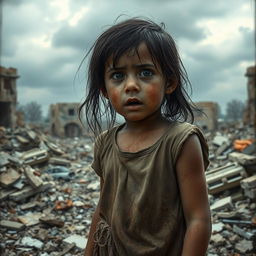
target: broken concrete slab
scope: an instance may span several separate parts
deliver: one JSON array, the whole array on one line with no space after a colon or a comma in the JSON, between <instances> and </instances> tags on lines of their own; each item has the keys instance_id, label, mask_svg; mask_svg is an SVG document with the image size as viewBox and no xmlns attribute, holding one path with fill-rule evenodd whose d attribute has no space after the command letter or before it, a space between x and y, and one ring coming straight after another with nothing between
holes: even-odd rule
<instances>
[{"instance_id":1,"label":"broken concrete slab","mask_svg":"<svg viewBox=\"0 0 256 256\"><path fill-rule=\"evenodd\" d=\"M231 160L239 163L243 165L256 165L256 156L252 155L249 155L237 152L233 152L229 154L228 157Z\"/></svg>"},{"instance_id":2,"label":"broken concrete slab","mask_svg":"<svg viewBox=\"0 0 256 256\"><path fill-rule=\"evenodd\" d=\"M249 241L244 239L244 240L241 241L235 244L235 248L241 253L243 253L244 256L245 254L246 253L252 250L253 249L253 245L252 241Z\"/></svg>"},{"instance_id":3,"label":"broken concrete slab","mask_svg":"<svg viewBox=\"0 0 256 256\"><path fill-rule=\"evenodd\" d=\"M4 187L8 187L10 186L20 179L21 175L20 173L12 168L8 168L6 172L5 172L0 175L0 185L2 185Z\"/></svg>"},{"instance_id":4,"label":"broken concrete slab","mask_svg":"<svg viewBox=\"0 0 256 256\"><path fill-rule=\"evenodd\" d=\"M55 165L59 165L63 166L70 167L71 165L70 161L64 158L56 157L51 157L49 160L49 164Z\"/></svg>"},{"instance_id":5,"label":"broken concrete slab","mask_svg":"<svg viewBox=\"0 0 256 256\"><path fill-rule=\"evenodd\" d=\"M242 180L241 180L240 184L241 182L241 187L245 189L255 188L256 186L256 175L249 177Z\"/></svg>"},{"instance_id":6,"label":"broken concrete slab","mask_svg":"<svg viewBox=\"0 0 256 256\"><path fill-rule=\"evenodd\" d=\"M247 240L252 240L252 238L256 237L256 234L255 234L251 232L245 231L245 230L241 228L236 225L233 226L233 231L244 238L249 239Z\"/></svg>"},{"instance_id":7,"label":"broken concrete slab","mask_svg":"<svg viewBox=\"0 0 256 256\"><path fill-rule=\"evenodd\" d=\"M41 217L40 220L41 222L50 226L52 226L63 227L64 225L64 221L57 217L53 216L43 216L45 217Z\"/></svg>"},{"instance_id":8,"label":"broken concrete slab","mask_svg":"<svg viewBox=\"0 0 256 256\"><path fill-rule=\"evenodd\" d=\"M211 207L210 207L212 211L217 211L225 209L231 209L232 211L233 207L232 200L231 196L227 197L217 200Z\"/></svg>"},{"instance_id":9,"label":"broken concrete slab","mask_svg":"<svg viewBox=\"0 0 256 256\"><path fill-rule=\"evenodd\" d=\"M5 220L1 220L0 223L0 227L12 230L16 230L19 231L25 228L25 225L19 222Z\"/></svg>"},{"instance_id":10,"label":"broken concrete slab","mask_svg":"<svg viewBox=\"0 0 256 256\"><path fill-rule=\"evenodd\" d=\"M47 189L51 187L51 184L49 183L43 183L39 188L35 189L33 187L29 186L24 187L23 189L17 192L13 193L9 196L10 199L16 201L20 201L27 198L32 196Z\"/></svg>"},{"instance_id":11,"label":"broken concrete slab","mask_svg":"<svg viewBox=\"0 0 256 256\"><path fill-rule=\"evenodd\" d=\"M37 239L32 238L27 236L23 237L21 240L21 244L24 246L33 247L38 249L42 249L42 248L44 244L43 242Z\"/></svg>"},{"instance_id":12,"label":"broken concrete slab","mask_svg":"<svg viewBox=\"0 0 256 256\"><path fill-rule=\"evenodd\" d=\"M38 212L28 212L28 213L22 216L18 216L19 221L20 221L25 225L29 227L32 226L36 225L40 223L39 219L42 217L42 213Z\"/></svg>"},{"instance_id":13,"label":"broken concrete slab","mask_svg":"<svg viewBox=\"0 0 256 256\"><path fill-rule=\"evenodd\" d=\"M24 152L21 158L24 164L33 165L41 163L48 161L49 157L48 152L46 150L42 149L33 149L26 152Z\"/></svg>"},{"instance_id":14,"label":"broken concrete slab","mask_svg":"<svg viewBox=\"0 0 256 256\"><path fill-rule=\"evenodd\" d=\"M63 240L65 242L69 244L75 243L76 246L81 249L85 249L86 243L87 243L87 239L85 237L78 235L72 235Z\"/></svg>"},{"instance_id":15,"label":"broken concrete slab","mask_svg":"<svg viewBox=\"0 0 256 256\"><path fill-rule=\"evenodd\" d=\"M26 168L25 166L24 173L29 183L32 187L36 189L40 187L41 185L42 187L43 182L38 176L34 175L33 171L35 171L29 166L27 166Z\"/></svg>"}]
</instances>

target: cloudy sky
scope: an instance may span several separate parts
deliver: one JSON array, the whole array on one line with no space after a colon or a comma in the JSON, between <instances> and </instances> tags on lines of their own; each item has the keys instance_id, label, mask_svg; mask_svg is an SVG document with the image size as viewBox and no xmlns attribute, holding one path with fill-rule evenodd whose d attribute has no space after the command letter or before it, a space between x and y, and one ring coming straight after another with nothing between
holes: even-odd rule
<instances>
[{"instance_id":1,"label":"cloudy sky","mask_svg":"<svg viewBox=\"0 0 256 256\"><path fill-rule=\"evenodd\" d=\"M84 98L86 74L86 65L82 66L76 77L78 67L86 52L99 34L112 24L119 15L124 14L124 17L143 16L151 18L158 23L164 22L167 30L176 40L179 50L193 87L192 100L197 101L214 101L220 104L221 109L224 114L226 103L233 99L239 99L243 101L247 99L246 80L244 76L246 68L254 63L254 0L217 0L213 1L197 0L128 0L123 1L113 0L0 0L2 7L1 65L5 67L17 67L20 77L17 81L18 99L19 104L25 104L31 101L36 101L43 106L44 115L48 110L49 104L63 102L80 102Z\"/></svg>"}]
</instances>

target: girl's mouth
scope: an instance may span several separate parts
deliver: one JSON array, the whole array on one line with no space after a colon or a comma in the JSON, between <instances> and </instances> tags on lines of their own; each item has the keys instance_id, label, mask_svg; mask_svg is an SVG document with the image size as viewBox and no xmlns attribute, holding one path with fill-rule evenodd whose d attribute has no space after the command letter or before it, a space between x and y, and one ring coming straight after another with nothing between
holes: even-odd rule
<instances>
[{"instance_id":1,"label":"girl's mouth","mask_svg":"<svg viewBox=\"0 0 256 256\"><path fill-rule=\"evenodd\" d=\"M136 98L130 98L126 101L125 105L128 106L135 106L140 105L143 103L141 101Z\"/></svg>"}]
</instances>

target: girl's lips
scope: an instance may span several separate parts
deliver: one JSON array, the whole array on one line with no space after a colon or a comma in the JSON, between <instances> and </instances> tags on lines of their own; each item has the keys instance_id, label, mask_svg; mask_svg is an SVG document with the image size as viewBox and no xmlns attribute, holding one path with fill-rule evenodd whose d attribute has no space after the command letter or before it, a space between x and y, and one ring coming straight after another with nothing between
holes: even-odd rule
<instances>
[{"instance_id":1,"label":"girl's lips","mask_svg":"<svg viewBox=\"0 0 256 256\"><path fill-rule=\"evenodd\" d=\"M126 101L125 106L137 106L142 104L142 103L139 99L135 98L130 98Z\"/></svg>"}]
</instances>

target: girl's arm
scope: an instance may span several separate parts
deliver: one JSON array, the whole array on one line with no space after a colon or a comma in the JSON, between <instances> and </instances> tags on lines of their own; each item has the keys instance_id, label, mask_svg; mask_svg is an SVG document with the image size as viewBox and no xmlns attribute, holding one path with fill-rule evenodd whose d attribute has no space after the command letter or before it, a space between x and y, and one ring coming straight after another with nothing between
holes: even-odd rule
<instances>
[{"instance_id":1,"label":"girl's arm","mask_svg":"<svg viewBox=\"0 0 256 256\"><path fill-rule=\"evenodd\" d=\"M208 200L206 180L205 179L203 157L200 142L196 135L191 135L186 141L183 146L183 148L177 162L176 167L177 174L183 208L187 227L184 240L182 256L202 256L206 254L207 249L211 233L211 217Z\"/></svg>"},{"instance_id":2,"label":"girl's arm","mask_svg":"<svg viewBox=\"0 0 256 256\"><path fill-rule=\"evenodd\" d=\"M100 218L99 213L99 202L98 204L95 211L94 215L93 215L90 229L88 237L87 244L85 249L85 253L84 256L91 256L93 255L94 241L94 237L93 237L96 230L96 228ZM101 177L100 184L101 189L102 189L103 183L103 181Z\"/></svg>"}]
</instances>

